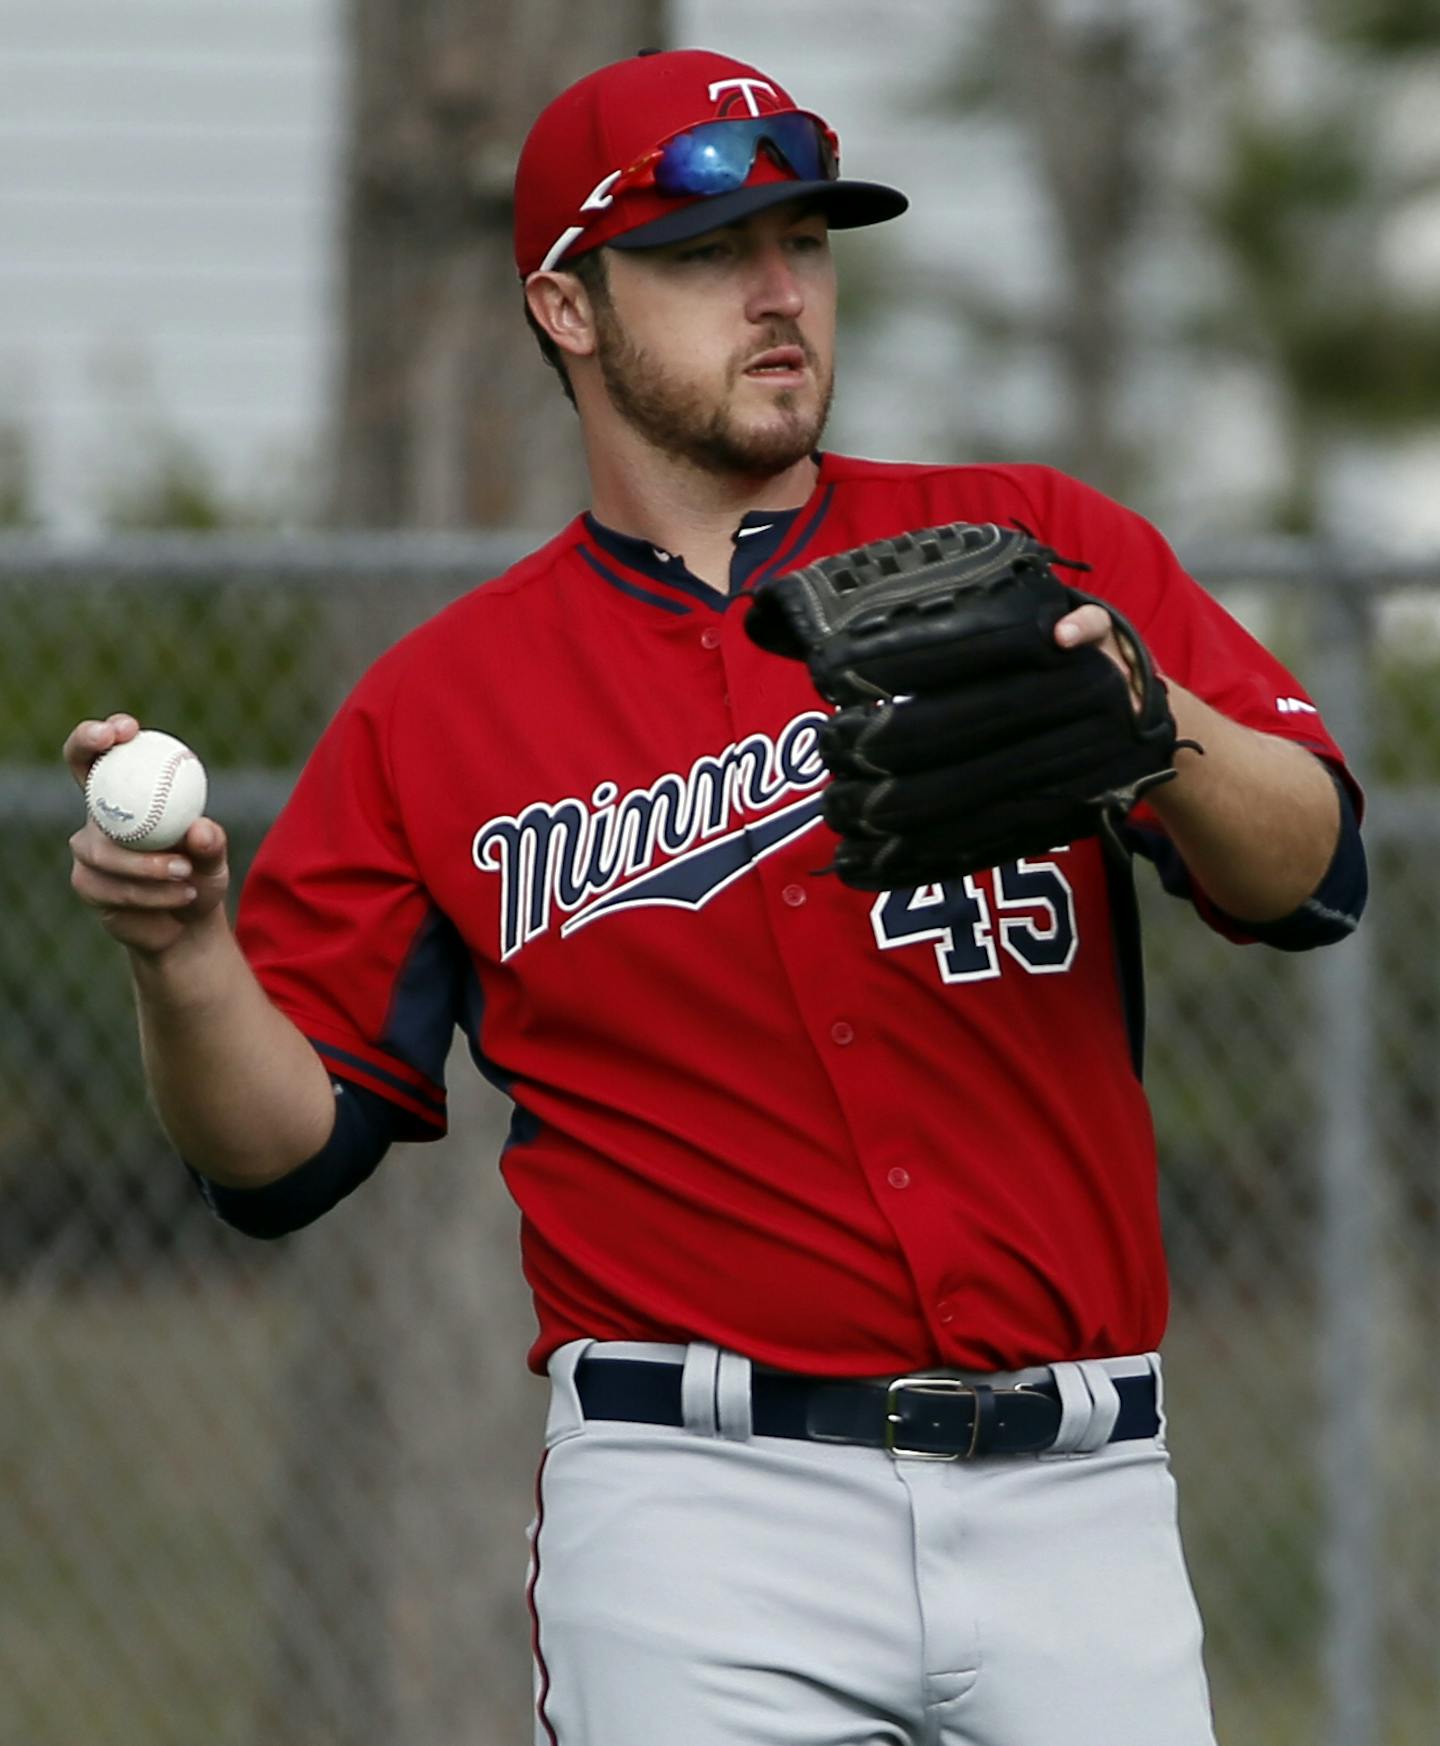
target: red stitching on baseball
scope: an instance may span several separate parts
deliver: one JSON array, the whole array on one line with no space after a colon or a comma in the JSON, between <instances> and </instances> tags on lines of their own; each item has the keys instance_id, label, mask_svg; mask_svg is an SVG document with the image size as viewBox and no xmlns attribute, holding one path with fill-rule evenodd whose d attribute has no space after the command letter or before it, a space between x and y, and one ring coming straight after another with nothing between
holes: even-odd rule
<instances>
[{"instance_id":1,"label":"red stitching on baseball","mask_svg":"<svg viewBox=\"0 0 1440 1746\"><path fill-rule=\"evenodd\" d=\"M171 754L162 770L149 811L144 818L116 840L123 844L132 842L153 830L160 822L180 765L188 759L195 759L196 755L192 750L187 749Z\"/></svg>"},{"instance_id":2,"label":"red stitching on baseball","mask_svg":"<svg viewBox=\"0 0 1440 1746\"><path fill-rule=\"evenodd\" d=\"M147 835L160 822L180 764L185 758L195 754L186 752L171 753L162 771L151 805L144 822L131 836Z\"/></svg>"}]
</instances>

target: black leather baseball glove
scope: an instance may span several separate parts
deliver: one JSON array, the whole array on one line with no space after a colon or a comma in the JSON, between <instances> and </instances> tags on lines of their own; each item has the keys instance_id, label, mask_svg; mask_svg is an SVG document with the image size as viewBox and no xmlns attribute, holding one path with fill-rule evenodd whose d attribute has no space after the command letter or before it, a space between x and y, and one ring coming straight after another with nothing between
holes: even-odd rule
<instances>
[{"instance_id":1,"label":"black leather baseball glove","mask_svg":"<svg viewBox=\"0 0 1440 1746\"><path fill-rule=\"evenodd\" d=\"M820 732L820 751L833 779L825 795L824 818L841 838L833 867L845 883L866 891L899 888L956 877L1093 836L1127 812L1145 791L1173 777L1176 730L1165 689L1139 636L1111 604L1060 582L1053 565L1072 567L1025 531L956 522L900 535L832 556L760 585L748 610L745 629L761 648L805 660L820 695L840 707ZM1065 650L1053 641L1057 621L1088 600L1109 611L1130 679L1094 644Z\"/></svg>"}]
</instances>

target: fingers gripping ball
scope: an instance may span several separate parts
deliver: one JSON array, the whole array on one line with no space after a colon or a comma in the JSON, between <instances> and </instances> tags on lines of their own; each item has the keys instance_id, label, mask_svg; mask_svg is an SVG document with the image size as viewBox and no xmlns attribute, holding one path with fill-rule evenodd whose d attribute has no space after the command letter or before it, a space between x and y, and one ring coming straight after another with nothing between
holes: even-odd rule
<instances>
[{"instance_id":1,"label":"fingers gripping ball","mask_svg":"<svg viewBox=\"0 0 1440 1746\"><path fill-rule=\"evenodd\" d=\"M130 741L117 745L97 759L89 773L85 791L88 814L109 837L127 847L139 850L159 850L174 847L204 811L207 795L207 774L198 756L179 739L157 730L142 730Z\"/></svg>"},{"instance_id":2,"label":"fingers gripping ball","mask_svg":"<svg viewBox=\"0 0 1440 1746\"><path fill-rule=\"evenodd\" d=\"M1024 531L958 522L870 543L766 582L757 590L745 624L759 646L805 661L819 693L840 708L820 732L820 752L833 778L825 798L825 818L840 837L834 869L852 887L880 890L953 878L1097 834L1152 787L1173 777L1176 731L1164 687L1137 632L1103 599L1129 670L1129 678L1096 646L1062 649L1053 638L1059 619L1095 597L1060 582L1052 566L1065 563Z\"/></svg>"}]
</instances>

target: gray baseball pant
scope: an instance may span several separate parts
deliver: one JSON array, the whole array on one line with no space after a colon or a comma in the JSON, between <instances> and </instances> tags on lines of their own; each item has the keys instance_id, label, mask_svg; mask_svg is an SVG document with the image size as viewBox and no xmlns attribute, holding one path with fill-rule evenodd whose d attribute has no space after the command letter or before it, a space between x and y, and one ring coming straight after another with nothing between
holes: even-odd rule
<instances>
[{"instance_id":1,"label":"gray baseball pant","mask_svg":"<svg viewBox=\"0 0 1440 1746\"><path fill-rule=\"evenodd\" d=\"M1214 1746L1197 1610L1181 1552L1161 1411L1161 1435L1086 1449L1088 1401L1104 1395L1104 1375L1160 1372L1156 1354L985 1379L997 1385L1069 1372L1060 1454L994 1456L967 1464L894 1457L881 1450L750 1435L748 1360L703 1344L681 1347L576 1341L553 1356L551 1404L532 1540L530 1596L535 1625L537 1746ZM600 1357L670 1358L684 1366L684 1428L582 1418L574 1367L587 1351Z\"/></svg>"}]
</instances>

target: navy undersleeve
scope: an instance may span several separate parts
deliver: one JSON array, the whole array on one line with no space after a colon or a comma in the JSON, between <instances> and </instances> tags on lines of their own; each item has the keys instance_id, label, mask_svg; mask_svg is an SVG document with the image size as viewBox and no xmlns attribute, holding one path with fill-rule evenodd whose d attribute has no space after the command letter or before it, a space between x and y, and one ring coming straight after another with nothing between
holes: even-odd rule
<instances>
[{"instance_id":1,"label":"navy undersleeve","mask_svg":"<svg viewBox=\"0 0 1440 1746\"><path fill-rule=\"evenodd\" d=\"M213 1182L187 1163L205 1201L222 1220L250 1236L265 1239L280 1237L314 1222L374 1173L403 1124L405 1113L387 1099L361 1086L335 1079L336 1119L330 1138L319 1152L280 1178L257 1188L236 1188Z\"/></svg>"}]
</instances>

